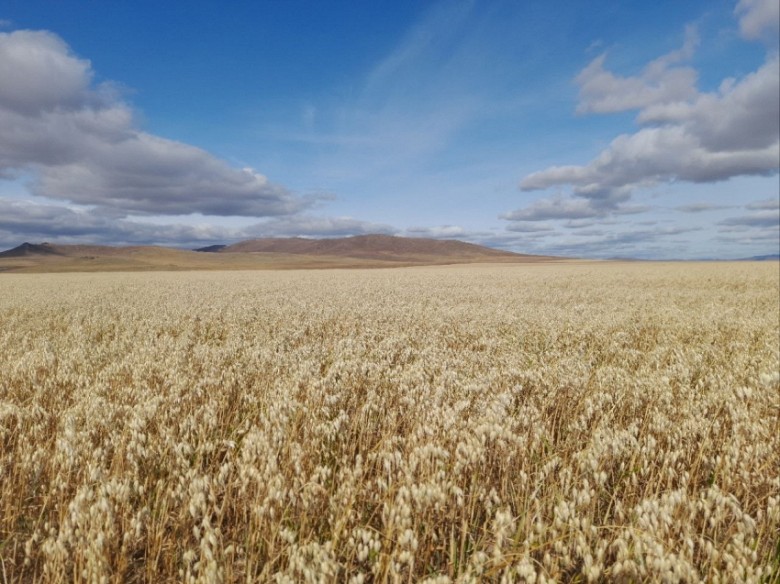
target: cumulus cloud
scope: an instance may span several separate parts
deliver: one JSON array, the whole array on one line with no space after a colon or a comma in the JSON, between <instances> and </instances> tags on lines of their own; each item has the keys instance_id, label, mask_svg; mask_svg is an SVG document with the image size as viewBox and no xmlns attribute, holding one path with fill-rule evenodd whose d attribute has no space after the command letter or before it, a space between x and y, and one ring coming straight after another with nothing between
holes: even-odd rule
<instances>
[{"instance_id":1,"label":"cumulus cloud","mask_svg":"<svg viewBox=\"0 0 780 584\"><path fill-rule=\"evenodd\" d=\"M717 93L701 94L693 101L661 104L643 110L637 119L643 123L649 123L682 129L698 146L711 155L760 151L777 145L780 133L780 64L776 54L756 71L748 75L738 82L733 79L725 79Z\"/></svg>"},{"instance_id":2,"label":"cumulus cloud","mask_svg":"<svg viewBox=\"0 0 780 584\"><path fill-rule=\"evenodd\" d=\"M393 234L398 231L389 225L356 219L351 217L321 217L302 215L298 216L273 219L244 229L239 233L243 237L314 237L318 238L331 237L340 237L369 234Z\"/></svg>"},{"instance_id":3,"label":"cumulus cloud","mask_svg":"<svg viewBox=\"0 0 780 584\"><path fill-rule=\"evenodd\" d=\"M632 189L667 181L714 182L742 175L769 175L777 172L780 158L780 68L776 55L757 71L738 82L725 82L717 94L701 94L693 101L651 105L640 113L639 120L659 125L642 128L637 133L620 135L599 156L586 166L556 166L527 176L521 183L522 190L536 190L564 184L572 185L574 194L582 197L616 202L628 200Z\"/></svg>"},{"instance_id":4,"label":"cumulus cloud","mask_svg":"<svg viewBox=\"0 0 780 584\"><path fill-rule=\"evenodd\" d=\"M80 109L87 97L94 98L89 91L92 75L90 62L74 57L65 43L58 37L48 32L23 30L10 33L3 33L0 37L0 74L5 81L0 87L0 104L3 108L27 114L34 114L59 108L69 110Z\"/></svg>"},{"instance_id":5,"label":"cumulus cloud","mask_svg":"<svg viewBox=\"0 0 780 584\"><path fill-rule=\"evenodd\" d=\"M616 137L596 158L586 165L553 166L526 176L519 185L523 191L533 191L569 185L572 197L540 201L528 208L505 215L510 220L532 218L559 210L562 218L571 212L580 217L616 212L623 208L635 189L679 181L698 183L716 182L739 176L769 176L777 173L780 166L780 62L776 51L769 51L762 67L739 79L725 79L715 92L701 92L696 89L696 71L680 64L691 56L698 41L695 31L689 27L683 47L653 61L637 76L621 77L605 69L605 54L592 61L576 79L580 87L579 113L607 113L636 110L639 130ZM744 36L751 38L762 29L755 22L762 22L772 10L777 11L777 1L743 0L737 8Z\"/></svg>"},{"instance_id":6,"label":"cumulus cloud","mask_svg":"<svg viewBox=\"0 0 780 584\"><path fill-rule=\"evenodd\" d=\"M777 41L780 24L780 4L775 0L740 0L734 12L739 16L740 33L746 38L752 40L765 40L769 42Z\"/></svg>"},{"instance_id":7,"label":"cumulus cloud","mask_svg":"<svg viewBox=\"0 0 780 584\"><path fill-rule=\"evenodd\" d=\"M37 195L101 209L120 217L136 214L184 215L194 213L263 217L296 213L312 202L297 196L251 169L236 169L202 149L140 131L135 125L131 109L110 84L94 85L91 62L75 56L64 41L49 31L21 31L0 34L0 128L0 176L12 177L21 172L33 172L36 177L31 189Z\"/></svg>"},{"instance_id":8,"label":"cumulus cloud","mask_svg":"<svg viewBox=\"0 0 780 584\"><path fill-rule=\"evenodd\" d=\"M580 102L577 108L578 113L611 113L644 108L659 103L664 103L689 99L696 95L697 72L691 67L674 66L678 63L691 57L698 42L698 36L694 27L689 27L686 31L686 39L683 47L659 58L647 65L638 77L620 77L604 68L606 54L601 55L595 59L577 76L576 81L580 88Z\"/></svg>"}]
</instances>

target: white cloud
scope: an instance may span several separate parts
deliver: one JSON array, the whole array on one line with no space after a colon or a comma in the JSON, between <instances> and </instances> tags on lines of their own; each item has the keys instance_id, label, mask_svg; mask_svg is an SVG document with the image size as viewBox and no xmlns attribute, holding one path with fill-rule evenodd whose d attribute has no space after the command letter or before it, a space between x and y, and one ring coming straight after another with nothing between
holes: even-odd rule
<instances>
[{"instance_id":1,"label":"white cloud","mask_svg":"<svg viewBox=\"0 0 780 584\"><path fill-rule=\"evenodd\" d=\"M768 210L741 216L733 217L720 221L718 225L729 226L765 227L780 227L780 215L777 210Z\"/></svg>"},{"instance_id":2,"label":"white cloud","mask_svg":"<svg viewBox=\"0 0 780 584\"><path fill-rule=\"evenodd\" d=\"M644 108L655 104L673 102L689 99L696 95L697 72L692 68L672 66L680 61L690 58L698 41L698 36L694 27L689 27L686 32L686 39L682 48L665 55L648 64L638 77L622 77L614 74L604 68L606 53L601 55L595 59L577 76L576 81L580 88L580 102L577 108L578 113L611 113Z\"/></svg>"},{"instance_id":3,"label":"white cloud","mask_svg":"<svg viewBox=\"0 0 780 584\"><path fill-rule=\"evenodd\" d=\"M766 40L770 42L777 40L780 26L780 3L776 0L740 0L735 10L739 18L740 30L744 37L751 40Z\"/></svg>"},{"instance_id":4,"label":"white cloud","mask_svg":"<svg viewBox=\"0 0 780 584\"><path fill-rule=\"evenodd\" d=\"M140 219L118 219L108 214L98 213L67 205L42 203L0 197L0 248L16 246L24 240L35 242L46 241L64 243L99 243L115 245L169 245L192 248L218 243L231 243L252 238L275 237L313 237L317 238L338 237L367 234L399 234L398 230L389 225L356 219L351 217L322 217L303 215L288 217L277 217L243 227L206 224L165 223Z\"/></svg>"},{"instance_id":5,"label":"white cloud","mask_svg":"<svg viewBox=\"0 0 780 584\"><path fill-rule=\"evenodd\" d=\"M369 234L392 234L398 231L389 225L360 220L350 217L321 217L300 215L293 217L277 218L242 229L238 234L243 238L253 237L257 238L264 237L339 237Z\"/></svg>"},{"instance_id":6,"label":"white cloud","mask_svg":"<svg viewBox=\"0 0 780 584\"><path fill-rule=\"evenodd\" d=\"M48 32L23 30L0 35L0 77L4 80L0 87L0 107L25 114L35 114L56 109L80 109L89 93L92 75L90 62L74 57L68 47L60 38Z\"/></svg>"},{"instance_id":7,"label":"white cloud","mask_svg":"<svg viewBox=\"0 0 780 584\"><path fill-rule=\"evenodd\" d=\"M556 220L567 220L566 226L576 228L581 226L573 222L592 219L603 219L610 215L622 215L639 214L650 210L648 206L624 204L621 199L607 199L599 200L557 195L552 197L538 199L526 207L502 214L500 218L511 222L506 229L518 232L544 231L548 229L531 229L529 222ZM586 221L584 225L593 225L592 221Z\"/></svg>"},{"instance_id":8,"label":"white cloud","mask_svg":"<svg viewBox=\"0 0 780 584\"><path fill-rule=\"evenodd\" d=\"M25 201L0 198L0 244L7 247L16 246L24 240L35 242L45 241L67 243L100 243L116 245L123 244L155 244L191 247L237 239L240 234L234 229L207 225L155 224L140 221L120 220L86 210L63 205L34 203Z\"/></svg>"},{"instance_id":9,"label":"white cloud","mask_svg":"<svg viewBox=\"0 0 780 584\"><path fill-rule=\"evenodd\" d=\"M720 235L715 238L716 241L739 245L751 245L760 244L756 249L770 249L777 250L780 243L780 235L778 231L758 230L748 230L742 229L738 231L737 229L729 230L723 229L719 231L730 234L726 235Z\"/></svg>"},{"instance_id":10,"label":"white cloud","mask_svg":"<svg viewBox=\"0 0 780 584\"><path fill-rule=\"evenodd\" d=\"M745 208L752 210L775 210L780 209L780 197L773 199L771 198L752 202L745 205Z\"/></svg>"},{"instance_id":11,"label":"white cloud","mask_svg":"<svg viewBox=\"0 0 780 584\"><path fill-rule=\"evenodd\" d=\"M620 214L639 213L650 209L628 203L635 190L667 183L713 183L741 176L773 176L780 167L780 65L777 49L771 44L761 67L739 78L724 79L717 90L705 93L696 89L697 71L686 64L699 41L695 29L688 27L683 47L654 60L633 76L619 76L606 68L606 54L596 58L575 78L581 90L577 113L612 113L636 110L638 129L618 136L587 165L552 166L526 176L519 185L523 191L571 188L501 216L510 222L508 230L520 229L531 221L568 220L564 225L577 229L568 235L554 232L563 241L539 244L535 249L572 255L630 255L644 258L658 253L654 245L666 246L687 232L687 228L640 229L597 237L599 233L583 228L592 219L602 220ZM745 206L759 212L720 221L720 229L741 230L744 245L777 239L777 201L767 200ZM737 9L744 38L767 40L778 30L777 2L742 1ZM697 213L730 207L703 202L675 207L680 212Z\"/></svg>"},{"instance_id":12,"label":"white cloud","mask_svg":"<svg viewBox=\"0 0 780 584\"><path fill-rule=\"evenodd\" d=\"M512 221L539 221L559 219L582 219L605 216L605 210L599 208L591 201L584 199L575 199L556 196L557 197L537 199L529 206L503 214L500 218Z\"/></svg>"},{"instance_id":13,"label":"white cloud","mask_svg":"<svg viewBox=\"0 0 780 584\"><path fill-rule=\"evenodd\" d=\"M18 31L0 34L0 125L0 178L31 171L37 176L32 188L36 195L94 207L119 217L135 214L185 215L198 212L209 215L234 215L256 217L284 215L298 212L310 203L257 173L234 168L201 149L140 131L135 127L131 109L110 85L93 86L91 62L76 57L62 39L47 31Z\"/></svg>"},{"instance_id":14,"label":"white cloud","mask_svg":"<svg viewBox=\"0 0 780 584\"><path fill-rule=\"evenodd\" d=\"M555 166L529 175L521 181L521 189L528 191L570 184L574 195L614 206L629 198L633 189L665 182L684 181L699 183L716 182L743 175L770 175L776 173L780 164L780 65L776 54L769 56L763 67L739 80L726 79L716 93L699 93L687 100L665 99L658 93L645 95L644 101L637 98L637 93L626 85L624 94L612 94L613 109L607 110L602 100L594 98L584 104L593 111L597 104L605 111L616 111L631 102L641 107L637 122L646 126L634 133L620 135L598 156L586 166Z\"/></svg>"},{"instance_id":15,"label":"white cloud","mask_svg":"<svg viewBox=\"0 0 780 584\"><path fill-rule=\"evenodd\" d=\"M693 101L664 104L648 108L640 113L638 120L643 123L661 124L681 127L703 148L709 152L718 153L737 152L765 148L777 144L780 134L780 63L775 55L756 71L737 82L732 79L725 80L717 93L702 93Z\"/></svg>"},{"instance_id":16,"label":"white cloud","mask_svg":"<svg viewBox=\"0 0 780 584\"><path fill-rule=\"evenodd\" d=\"M637 228L639 224L627 225L628 230L618 232L613 229L579 229L573 232L563 233L557 231L534 233L513 232L499 235L482 241L500 247L521 250L525 253L572 257L598 257L605 258L620 257L643 258L671 258L676 250L684 248L690 241L690 235L699 232L702 228L685 226L657 227L653 229Z\"/></svg>"}]
</instances>

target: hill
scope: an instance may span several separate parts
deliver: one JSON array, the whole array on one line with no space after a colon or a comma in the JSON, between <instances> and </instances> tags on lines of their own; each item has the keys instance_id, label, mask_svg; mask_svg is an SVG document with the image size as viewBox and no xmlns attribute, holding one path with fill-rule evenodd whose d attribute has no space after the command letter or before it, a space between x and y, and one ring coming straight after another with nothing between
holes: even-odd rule
<instances>
[{"instance_id":1,"label":"hill","mask_svg":"<svg viewBox=\"0 0 780 584\"><path fill-rule=\"evenodd\" d=\"M88 257L121 256L147 253L157 251L180 251L175 249L156 246L129 246L119 247L100 245L75 245L43 243L39 244L32 244L26 242L17 247L0 253L0 258L48 256L71 257Z\"/></svg>"},{"instance_id":2,"label":"hill","mask_svg":"<svg viewBox=\"0 0 780 584\"><path fill-rule=\"evenodd\" d=\"M277 238L250 240L227 246L214 245L196 250L186 250L155 246L138 246L118 247L94 245L65 245L45 243L35 244L26 242L17 247L0 253L0 272L142 271L157 270L230 270L340 268L369 268L492 262L515 263L558 261L562 258L518 254L454 240L439 240L378 235L367 235L333 239Z\"/></svg>"},{"instance_id":3,"label":"hill","mask_svg":"<svg viewBox=\"0 0 780 584\"><path fill-rule=\"evenodd\" d=\"M60 255L52 245L47 243L39 244L33 244L25 242L15 248L1 252L0 253L0 258L5 257L10 258L36 256L37 255Z\"/></svg>"},{"instance_id":4,"label":"hill","mask_svg":"<svg viewBox=\"0 0 780 584\"><path fill-rule=\"evenodd\" d=\"M226 247L226 245L218 244L197 248L192 251L200 252L209 253L215 253L220 251Z\"/></svg>"},{"instance_id":5,"label":"hill","mask_svg":"<svg viewBox=\"0 0 780 584\"><path fill-rule=\"evenodd\" d=\"M383 235L360 235L351 237L327 239L285 238L269 238L249 240L225 247L218 253L281 253L297 255L327 256L344 257L378 260L408 261L426 257L446 259L468 259L472 261L476 259L494 260L499 259L515 259L536 257L486 247L457 240L439 240L424 238L413 238Z\"/></svg>"},{"instance_id":6,"label":"hill","mask_svg":"<svg viewBox=\"0 0 780 584\"><path fill-rule=\"evenodd\" d=\"M780 254L769 254L765 255L762 255L750 257L745 259L744 261L776 261L780 260Z\"/></svg>"}]
</instances>

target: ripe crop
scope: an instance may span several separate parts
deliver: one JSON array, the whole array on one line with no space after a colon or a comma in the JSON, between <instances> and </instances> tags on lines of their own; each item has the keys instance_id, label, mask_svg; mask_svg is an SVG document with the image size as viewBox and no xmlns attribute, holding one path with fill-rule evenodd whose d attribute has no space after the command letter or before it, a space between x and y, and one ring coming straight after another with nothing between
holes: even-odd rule
<instances>
[{"instance_id":1,"label":"ripe crop","mask_svg":"<svg viewBox=\"0 0 780 584\"><path fill-rule=\"evenodd\" d=\"M3 582L327 582L772 581L778 574L780 527L780 279L777 264L583 264L280 272L1 275L0 288L0 573Z\"/></svg>"}]
</instances>

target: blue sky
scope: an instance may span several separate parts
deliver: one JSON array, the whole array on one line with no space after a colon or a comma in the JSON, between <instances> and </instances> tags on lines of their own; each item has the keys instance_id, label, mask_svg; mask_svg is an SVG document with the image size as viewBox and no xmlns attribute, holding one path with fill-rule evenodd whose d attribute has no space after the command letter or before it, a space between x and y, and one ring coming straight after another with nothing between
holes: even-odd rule
<instances>
[{"instance_id":1,"label":"blue sky","mask_svg":"<svg viewBox=\"0 0 780 584\"><path fill-rule=\"evenodd\" d=\"M600 257L679 258L736 258L778 252L780 136L777 0L625 2L472 1L367 3L341 2L142 2L124 3L12 0L0 7L0 248L31 241L198 246L264 236L328 237L367 233L456 238L524 252Z\"/></svg>"}]
</instances>

